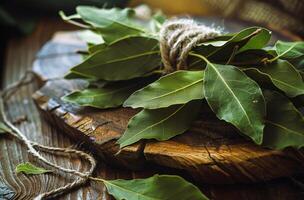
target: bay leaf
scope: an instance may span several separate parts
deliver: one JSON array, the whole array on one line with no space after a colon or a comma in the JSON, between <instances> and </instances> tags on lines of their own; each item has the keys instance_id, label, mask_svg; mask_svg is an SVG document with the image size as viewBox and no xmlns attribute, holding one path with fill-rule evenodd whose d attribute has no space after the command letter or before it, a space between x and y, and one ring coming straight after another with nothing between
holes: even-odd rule
<instances>
[{"instance_id":1,"label":"bay leaf","mask_svg":"<svg viewBox=\"0 0 304 200\"><path fill-rule=\"evenodd\" d=\"M235 34L225 34L227 35L222 35L210 40L203 42L202 43L197 45L192 51L201 55L203 55L205 56L210 54L225 45L234 35ZM202 67L204 63L205 62L201 59L195 56L193 56L190 54L189 54L187 62L188 62L188 68L191 69L203 69Z\"/></svg>"},{"instance_id":2,"label":"bay leaf","mask_svg":"<svg viewBox=\"0 0 304 200\"><path fill-rule=\"evenodd\" d=\"M163 14L159 11L150 18L152 19L148 21L144 21L140 24L142 27L146 32L156 34L159 30L161 26L164 22L166 18ZM107 46L108 45L104 43L100 43L100 44L93 45L89 47L89 52L92 53L96 52L97 51L101 50ZM130 37L130 35L127 36Z\"/></svg>"},{"instance_id":3,"label":"bay leaf","mask_svg":"<svg viewBox=\"0 0 304 200\"><path fill-rule=\"evenodd\" d=\"M277 41L275 45L275 48L279 58L284 59L294 59L299 57L304 56L304 43L303 41L293 42L289 42Z\"/></svg>"},{"instance_id":4,"label":"bay leaf","mask_svg":"<svg viewBox=\"0 0 304 200\"><path fill-rule=\"evenodd\" d=\"M211 61L215 62L223 62L227 61L230 57L235 48L238 47L237 52L241 53L246 50L257 48L266 44L269 40L270 34L268 30L260 27L250 27L232 35L228 40L218 41L207 41L202 43L192 51L198 54L202 55L206 57ZM199 59L194 62L195 63L190 63L190 66L194 65L197 62L202 61ZM259 41L256 43L254 42Z\"/></svg>"},{"instance_id":5,"label":"bay leaf","mask_svg":"<svg viewBox=\"0 0 304 200\"><path fill-rule=\"evenodd\" d=\"M261 144L262 140L264 124L263 120L266 113L265 103L262 92L258 84L251 79L244 73L236 67L229 65L223 65L207 62L207 67L205 71L204 82L204 91L205 97L209 105L219 119L221 119L231 123L243 133L251 138L256 144Z\"/></svg>"},{"instance_id":6,"label":"bay leaf","mask_svg":"<svg viewBox=\"0 0 304 200\"><path fill-rule=\"evenodd\" d=\"M160 10L156 12L151 18L151 19L148 24L149 24L149 30L153 33L158 33L161 28L162 24L166 21L167 18Z\"/></svg>"},{"instance_id":7,"label":"bay leaf","mask_svg":"<svg viewBox=\"0 0 304 200\"><path fill-rule=\"evenodd\" d=\"M303 56L293 59L289 60L290 63L298 70L303 73L304 71L304 54Z\"/></svg>"},{"instance_id":8,"label":"bay leaf","mask_svg":"<svg viewBox=\"0 0 304 200\"><path fill-rule=\"evenodd\" d=\"M261 28L259 33L250 38L250 40L242 47L238 50L238 54L239 53L249 50L253 50L260 49L266 46L269 41L271 37L271 31L268 30L264 28Z\"/></svg>"},{"instance_id":9,"label":"bay leaf","mask_svg":"<svg viewBox=\"0 0 304 200\"><path fill-rule=\"evenodd\" d=\"M138 108L140 107L148 109L153 109L166 107L177 104L184 104L192 100L204 98L203 93L203 71L177 71L162 77L156 81L132 94L125 102L124 105L126 107Z\"/></svg>"},{"instance_id":10,"label":"bay leaf","mask_svg":"<svg viewBox=\"0 0 304 200\"><path fill-rule=\"evenodd\" d=\"M94 78L87 77L84 75L80 73L69 71L68 73L64 75L64 78L67 79L79 79L92 80L96 80L98 79Z\"/></svg>"},{"instance_id":11,"label":"bay leaf","mask_svg":"<svg viewBox=\"0 0 304 200\"><path fill-rule=\"evenodd\" d=\"M257 81L272 82L274 86L281 90L287 95L290 97L295 97L304 94L304 83L301 75L300 74L288 61L279 59L279 60L270 64L269 65L257 68L251 68L243 69L246 73Z\"/></svg>"},{"instance_id":12,"label":"bay leaf","mask_svg":"<svg viewBox=\"0 0 304 200\"><path fill-rule=\"evenodd\" d=\"M90 6L78 6L76 9L78 14L82 20L91 25L95 31L101 35L106 43L111 43L127 36L132 36L144 34L144 30L131 21L135 14L134 10L129 8L119 9L121 8L101 9Z\"/></svg>"},{"instance_id":13,"label":"bay leaf","mask_svg":"<svg viewBox=\"0 0 304 200\"><path fill-rule=\"evenodd\" d=\"M264 132L263 145L270 148L275 149L283 149L287 147L291 147L298 148L304 147L304 120L302 115L296 108L288 98L282 95L277 92L271 91L266 91L264 93L267 104L267 117L265 130Z\"/></svg>"},{"instance_id":14,"label":"bay leaf","mask_svg":"<svg viewBox=\"0 0 304 200\"><path fill-rule=\"evenodd\" d=\"M205 56L210 60L225 61L229 59L233 52L235 48L237 48L237 52L235 53L239 53L243 51L248 50L255 48L258 48L258 46L263 44L263 42L255 44L257 45L256 47L253 41L258 40L262 37L266 35L267 35L268 30L265 29L260 27L251 27L246 29L245 29L236 34L222 46L217 47L216 49L207 55ZM265 41L267 41L268 43L269 38L267 36Z\"/></svg>"},{"instance_id":15,"label":"bay leaf","mask_svg":"<svg viewBox=\"0 0 304 200\"><path fill-rule=\"evenodd\" d=\"M227 63L227 60L222 61L220 60L214 61L210 61L219 64L229 64L244 68L242 67L256 66L264 64L263 60L273 58L274 56L267 51L263 49L250 49L243 51L233 56L233 58L229 60L229 63ZM193 56L190 55L188 60L189 66L192 69L203 69L205 65L205 62L201 59L197 57ZM229 53L232 54L232 52Z\"/></svg>"},{"instance_id":16,"label":"bay leaf","mask_svg":"<svg viewBox=\"0 0 304 200\"><path fill-rule=\"evenodd\" d=\"M122 149L124 147L143 139L155 139L160 141L167 140L186 131L190 126L190 125L200 111L201 101L195 100L185 104L179 105L175 105L165 108L149 110L145 109L140 112L130 119L128 126L122 137L117 141Z\"/></svg>"},{"instance_id":17,"label":"bay leaf","mask_svg":"<svg viewBox=\"0 0 304 200\"><path fill-rule=\"evenodd\" d=\"M266 59L270 59L274 57L267 51L262 49L252 49L244 51L243 51L234 56L234 58L228 63L235 66L246 67L246 68L249 66L258 66L263 64L264 63L263 60Z\"/></svg>"},{"instance_id":18,"label":"bay leaf","mask_svg":"<svg viewBox=\"0 0 304 200\"><path fill-rule=\"evenodd\" d=\"M92 45L103 44L104 42L103 38L98 34L90 30L82 30L84 31L80 31L76 32L77 36L83 41L90 45Z\"/></svg>"},{"instance_id":19,"label":"bay leaf","mask_svg":"<svg viewBox=\"0 0 304 200\"><path fill-rule=\"evenodd\" d=\"M122 180L121 179L115 180L107 180L103 181L106 187L108 192L118 200L174 200L207 200L208 198L204 195L201 192L196 186L188 182L184 179L178 176L174 175L155 175L152 177L144 179Z\"/></svg>"},{"instance_id":20,"label":"bay leaf","mask_svg":"<svg viewBox=\"0 0 304 200\"><path fill-rule=\"evenodd\" d=\"M203 42L197 45L192 51L201 55L206 56L210 55L229 43L236 34L225 34L217 37ZM200 69L202 68L202 64L204 64L204 61L201 59L191 55L192 54L189 54L188 61L188 66L189 68ZM233 47L232 45L232 51L233 49L234 45Z\"/></svg>"},{"instance_id":21,"label":"bay leaf","mask_svg":"<svg viewBox=\"0 0 304 200\"><path fill-rule=\"evenodd\" d=\"M2 122L0 120L0 135L2 133L6 133L11 131L11 129Z\"/></svg>"},{"instance_id":22,"label":"bay leaf","mask_svg":"<svg viewBox=\"0 0 304 200\"><path fill-rule=\"evenodd\" d=\"M296 69L303 71L304 67L304 43L303 41L293 42L289 42L277 41L274 48L276 52L276 57L273 59L271 61L278 58L289 61Z\"/></svg>"},{"instance_id":23,"label":"bay leaf","mask_svg":"<svg viewBox=\"0 0 304 200\"><path fill-rule=\"evenodd\" d=\"M90 56L80 64L72 68L70 71L87 77L111 81L126 80L142 76L146 73L151 71L160 65L161 59L159 53L158 42L156 39L152 38L137 36L139 37L131 37L123 39L112 44L99 51L96 52Z\"/></svg>"},{"instance_id":24,"label":"bay leaf","mask_svg":"<svg viewBox=\"0 0 304 200\"><path fill-rule=\"evenodd\" d=\"M104 50L108 45L104 43L100 43L102 44L98 44L89 46L88 51L90 54L93 54L98 51Z\"/></svg>"},{"instance_id":25,"label":"bay leaf","mask_svg":"<svg viewBox=\"0 0 304 200\"><path fill-rule=\"evenodd\" d=\"M275 90L277 88L273 83L270 76L268 74L264 73L263 72L258 69L260 68L254 67L250 67L246 68L242 68L241 70L249 77L257 82L262 88Z\"/></svg>"},{"instance_id":26,"label":"bay leaf","mask_svg":"<svg viewBox=\"0 0 304 200\"><path fill-rule=\"evenodd\" d=\"M51 170L47 170L43 168L39 167L36 166L28 162L24 163L22 163L18 165L17 166L15 171L17 172L15 173L22 173L20 172L24 173L28 175L36 175L52 172Z\"/></svg>"},{"instance_id":27,"label":"bay leaf","mask_svg":"<svg viewBox=\"0 0 304 200\"><path fill-rule=\"evenodd\" d=\"M131 84L124 85L119 84L113 85L107 87L97 88L90 88L79 91L74 92L63 97L62 98L64 101L76 104L82 106L88 106L103 109L110 108L114 108L122 105L125 100L136 90L139 88L138 84Z\"/></svg>"}]
</instances>

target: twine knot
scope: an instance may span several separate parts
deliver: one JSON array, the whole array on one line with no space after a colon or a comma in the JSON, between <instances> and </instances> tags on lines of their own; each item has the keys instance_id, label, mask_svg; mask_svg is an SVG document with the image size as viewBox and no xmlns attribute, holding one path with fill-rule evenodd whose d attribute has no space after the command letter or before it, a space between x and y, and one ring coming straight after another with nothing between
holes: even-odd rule
<instances>
[{"instance_id":1,"label":"twine knot","mask_svg":"<svg viewBox=\"0 0 304 200\"><path fill-rule=\"evenodd\" d=\"M160 31L160 48L162 60L166 73L169 73L173 71L187 69L187 58L190 51L196 46L200 43L210 39L212 39L220 35L221 31L218 29L204 25L205 24L199 24L194 21L190 19L177 19L173 20L170 20L163 24Z\"/></svg>"}]
</instances>

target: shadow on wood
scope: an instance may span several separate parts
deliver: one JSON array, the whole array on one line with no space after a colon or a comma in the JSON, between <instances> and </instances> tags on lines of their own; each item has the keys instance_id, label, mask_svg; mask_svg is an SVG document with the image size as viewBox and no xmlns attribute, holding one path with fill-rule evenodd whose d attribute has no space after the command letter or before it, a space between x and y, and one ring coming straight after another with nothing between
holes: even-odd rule
<instances>
[{"instance_id":1,"label":"shadow on wood","mask_svg":"<svg viewBox=\"0 0 304 200\"><path fill-rule=\"evenodd\" d=\"M128 120L138 111L126 108L100 110L68 104L61 100L62 96L76 90L81 90L86 86L86 82L82 80L66 80L62 77L70 67L80 62L81 58L75 52L86 47L79 39L75 33L56 34L53 40L43 47L34 63L34 70L46 84L32 96L42 114L49 122L60 128L64 133L77 140L85 142L89 148L108 163L131 169L140 169L151 163L167 167L184 170L199 182L216 184L231 183L246 183L270 180L279 177L286 177L303 173L304 159L302 153L295 150L277 151L260 147L240 136L232 126L217 119L208 107L203 108L199 121L194 122L191 129L185 133L167 141L160 142L152 141L141 141L133 145L124 148L120 150L116 141L123 133L127 126Z\"/></svg>"}]
</instances>

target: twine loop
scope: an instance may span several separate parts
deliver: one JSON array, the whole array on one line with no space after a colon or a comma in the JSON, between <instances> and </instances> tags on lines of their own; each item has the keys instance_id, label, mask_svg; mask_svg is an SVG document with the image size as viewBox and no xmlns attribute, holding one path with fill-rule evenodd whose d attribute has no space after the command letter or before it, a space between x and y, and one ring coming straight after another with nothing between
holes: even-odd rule
<instances>
[{"instance_id":1,"label":"twine loop","mask_svg":"<svg viewBox=\"0 0 304 200\"><path fill-rule=\"evenodd\" d=\"M75 181L66 185L41 194L35 197L35 200L39 200L52 197L53 198L85 183L90 179L95 179L91 176L96 166L96 162L94 157L82 151L74 149L64 148L45 146L31 141L14 125L8 120L4 107L5 101L18 91L20 87L32 82L35 76L33 72L27 71L19 81L7 87L4 91L0 92L0 117L11 130L10 134L14 136L21 141L27 146L28 152L43 163L60 171L74 175L77 177ZM166 74L177 70L187 69L187 58L190 51L201 42L217 37L221 33L218 29L199 24L189 19L179 19L175 20L170 20L161 27L160 34L160 48L162 60ZM77 170L65 168L49 161L38 152L37 149L48 152L55 153L59 152L67 154L75 154L83 158L90 163L90 169L84 173Z\"/></svg>"},{"instance_id":2,"label":"twine loop","mask_svg":"<svg viewBox=\"0 0 304 200\"><path fill-rule=\"evenodd\" d=\"M32 71L27 71L17 82L10 85L2 91L0 91L0 117L7 126L11 129L10 134L17 138L25 144L27 148L29 153L37 159L47 165L60 171L74 175L77 177L76 180L71 183L67 184L63 186L41 194L35 197L34 200L39 200L52 197L53 198L65 193L70 190L80 186L86 183L89 179L93 173L96 166L96 161L94 157L82 151L74 149L46 146L36 143L28 139L14 124L10 122L5 112L5 102L23 86L33 82L35 75ZM86 172L82 172L77 170L66 168L49 161L38 152L37 149L47 152L54 153L61 153L69 155L74 154L84 159L89 162L90 168Z\"/></svg>"},{"instance_id":3,"label":"twine loop","mask_svg":"<svg viewBox=\"0 0 304 200\"><path fill-rule=\"evenodd\" d=\"M165 72L168 73L178 70L183 70L187 69L187 61L188 55L192 49L202 42L207 40L212 39L220 35L221 31L217 28L207 26L203 24L199 24L193 20L189 19L173 19L175 20L170 20L163 24L160 30L159 36L160 42L160 50Z\"/></svg>"}]
</instances>

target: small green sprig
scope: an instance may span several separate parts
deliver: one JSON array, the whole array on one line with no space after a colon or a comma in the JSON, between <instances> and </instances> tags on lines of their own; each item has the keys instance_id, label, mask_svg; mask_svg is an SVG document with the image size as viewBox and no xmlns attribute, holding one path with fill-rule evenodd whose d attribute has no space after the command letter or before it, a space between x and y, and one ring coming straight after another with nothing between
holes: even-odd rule
<instances>
[{"instance_id":1,"label":"small green sprig","mask_svg":"<svg viewBox=\"0 0 304 200\"><path fill-rule=\"evenodd\" d=\"M136 199L141 200L149 200L153 199L157 200L170 199L183 200L187 199L196 200L208 200L208 198L194 185L179 176L173 175L159 175L157 174L151 177L143 179L139 179L125 180L124 179L108 180L101 178L89 177L90 180L100 182L104 184L109 194L111 194L115 199L120 200L132 200ZM53 171L38 167L28 162L19 164L16 168L16 173L23 173L27 175L37 175L51 172Z\"/></svg>"}]
</instances>

